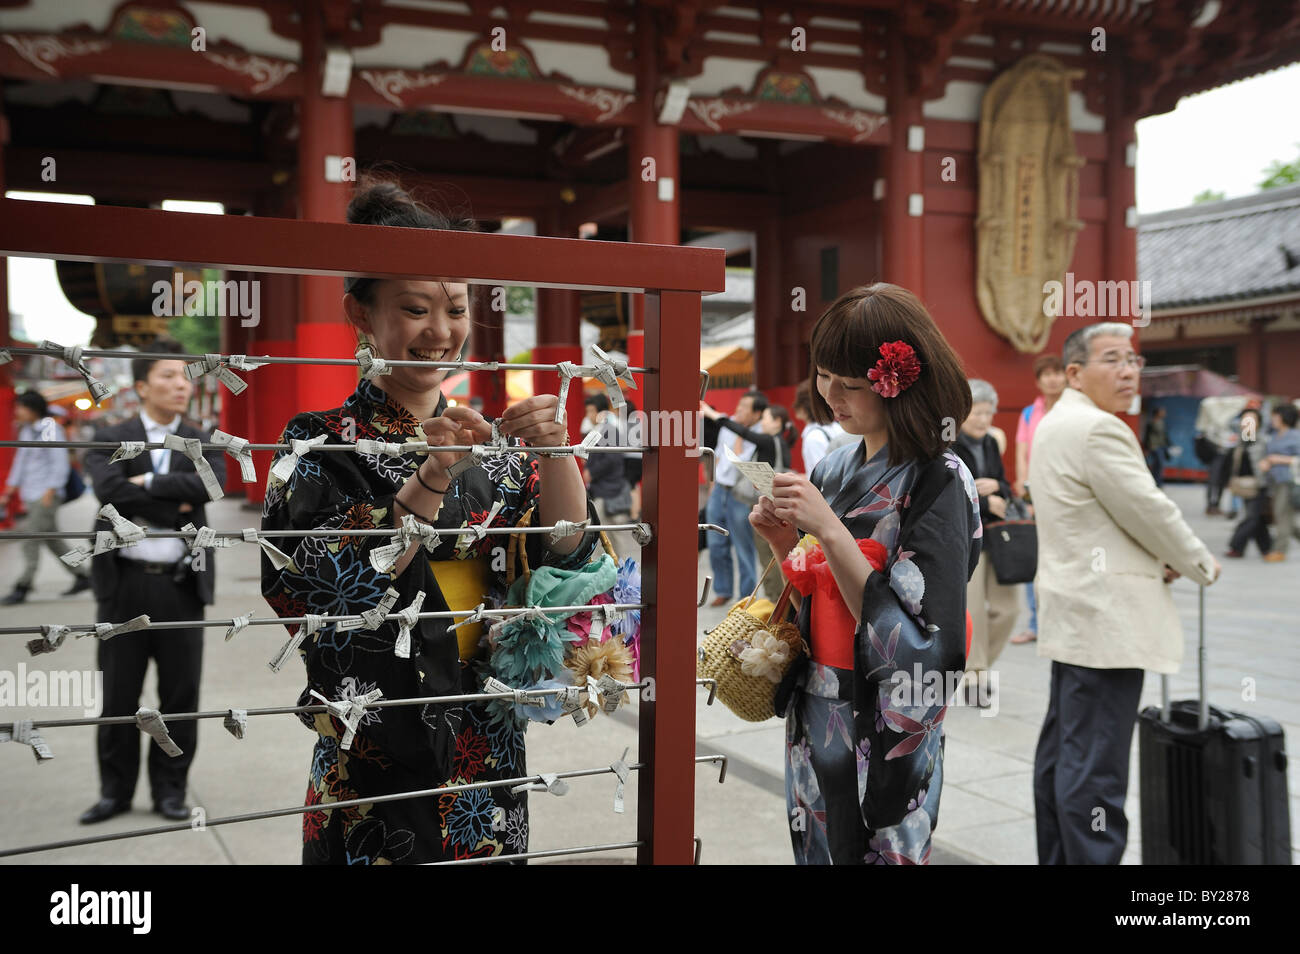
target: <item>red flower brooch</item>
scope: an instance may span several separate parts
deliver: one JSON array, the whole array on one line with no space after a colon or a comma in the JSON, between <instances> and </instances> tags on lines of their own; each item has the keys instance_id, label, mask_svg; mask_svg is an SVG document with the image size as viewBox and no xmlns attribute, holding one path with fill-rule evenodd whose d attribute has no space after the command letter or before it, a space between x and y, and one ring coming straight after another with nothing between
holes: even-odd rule
<instances>
[{"instance_id":1,"label":"red flower brooch","mask_svg":"<svg viewBox=\"0 0 1300 954\"><path fill-rule=\"evenodd\" d=\"M868 371L868 377L873 383L872 390L886 398L896 397L914 383L919 377L921 366L913 348L903 341L885 342L879 348L881 357L873 368Z\"/></svg>"}]
</instances>

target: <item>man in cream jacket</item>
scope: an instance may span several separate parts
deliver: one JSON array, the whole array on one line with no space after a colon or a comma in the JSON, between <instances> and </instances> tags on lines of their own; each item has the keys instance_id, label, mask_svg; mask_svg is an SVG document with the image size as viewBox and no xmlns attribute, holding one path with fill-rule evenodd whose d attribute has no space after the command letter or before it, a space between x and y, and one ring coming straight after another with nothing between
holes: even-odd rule
<instances>
[{"instance_id":1,"label":"man in cream jacket","mask_svg":"<svg viewBox=\"0 0 1300 954\"><path fill-rule=\"evenodd\" d=\"M1034 434L1029 475L1038 533L1039 655L1052 659L1050 701L1035 757L1035 814L1040 864L1116 864L1125 850L1128 823L1124 812L1132 734L1145 670L1174 674L1183 659L1183 632L1167 583L1180 574L1199 584L1211 584L1218 576L1220 565L1186 523L1177 507L1155 484L1132 430L1119 416L1136 396L1143 359L1132 350L1130 325L1103 322L1077 330L1066 339L1063 356L1069 386Z\"/></svg>"}]
</instances>

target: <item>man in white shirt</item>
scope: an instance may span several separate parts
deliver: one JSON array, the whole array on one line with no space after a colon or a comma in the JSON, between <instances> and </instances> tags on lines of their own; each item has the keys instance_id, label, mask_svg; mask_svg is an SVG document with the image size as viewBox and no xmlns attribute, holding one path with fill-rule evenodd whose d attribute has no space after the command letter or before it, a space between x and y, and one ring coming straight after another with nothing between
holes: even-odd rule
<instances>
[{"instance_id":1,"label":"man in white shirt","mask_svg":"<svg viewBox=\"0 0 1300 954\"><path fill-rule=\"evenodd\" d=\"M93 557L91 574L97 601L97 622L122 622L147 613L152 622L204 619L205 605L213 602L215 573L213 548L207 547L193 557L182 538L151 538ZM112 504L123 517L149 529L175 531L188 522L206 526L207 491L191 460L179 452L157 446L137 456L110 464L111 450L92 449L86 456L86 468L100 504ZM197 712L204 629L194 628L152 629L120 635L98 642L98 664L104 675L104 716L134 715L138 707L148 662L153 658L158 670L159 712ZM172 821L190 818L185 802L186 778L198 741L195 721L168 722L169 733L183 754L170 758L133 724L99 726L97 739L102 796L80 819L83 824L95 823L129 810L138 778L141 743L148 746L148 772L155 811ZM193 390L183 360L136 358L132 363L135 389L141 400L141 414L95 433L96 442L142 441L160 445L169 433L210 442L210 434L182 421ZM214 448L203 452L220 485L225 479L224 453ZM147 352L181 353L176 342L158 341L146 347ZM101 517L95 529L109 527Z\"/></svg>"}]
</instances>

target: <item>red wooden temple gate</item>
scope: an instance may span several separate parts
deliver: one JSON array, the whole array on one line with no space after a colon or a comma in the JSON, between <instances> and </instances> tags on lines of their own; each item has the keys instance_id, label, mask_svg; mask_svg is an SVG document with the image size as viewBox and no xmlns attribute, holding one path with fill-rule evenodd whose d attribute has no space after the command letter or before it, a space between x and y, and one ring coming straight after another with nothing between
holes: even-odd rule
<instances>
[{"instance_id":1,"label":"red wooden temple gate","mask_svg":"<svg viewBox=\"0 0 1300 954\"><path fill-rule=\"evenodd\" d=\"M1133 157L1135 120L1173 107L1178 98L1294 62L1300 45L1300 0L1211 4L1169 0L1066 3L1049 0L887 0L777 3L770 0L544 0L498 8L468 2L428 8L330 0L221 0L222 18L196 13L179 0L4 1L0 3L0 187L86 194L103 204L156 204L167 196L220 201L229 213L341 222L351 185L341 165L394 161L406 185L437 185L484 222L531 217L539 234L572 237L587 223L603 238L671 245L738 230L752 236L731 260L755 267L755 381L762 389L789 389L806 373L807 332L827 301L854 284L883 278L910 287L926 302L974 375L994 381L1004 401L998 424L1011 430L1015 408L1033 399L1032 354L1016 351L982 319L974 294L979 100L991 81L1031 53L1048 53L1077 74L1070 107L1070 133L1080 157L1078 217L1082 224L1071 267L1078 279L1126 281L1136 277ZM225 327L225 351L292 355L342 352L348 343L334 277L269 276L259 328ZM343 373L303 375L276 367L275 406L255 415L245 399L226 400L221 426L269 442L268 426L309 394L328 403L351 387ZM559 290L538 295L538 360L572 359L578 351L578 297ZM483 311L471 357L504 358L499 317ZM642 361L638 303L626 333L632 363ZM491 411L505 399L498 381L474 376ZM8 436L11 392L0 379L0 437ZM1058 350L1071 322L1058 321L1045 347ZM47 157L59 163L56 182L43 173ZM206 49L194 49L194 33L207 26Z\"/></svg>"}]
</instances>

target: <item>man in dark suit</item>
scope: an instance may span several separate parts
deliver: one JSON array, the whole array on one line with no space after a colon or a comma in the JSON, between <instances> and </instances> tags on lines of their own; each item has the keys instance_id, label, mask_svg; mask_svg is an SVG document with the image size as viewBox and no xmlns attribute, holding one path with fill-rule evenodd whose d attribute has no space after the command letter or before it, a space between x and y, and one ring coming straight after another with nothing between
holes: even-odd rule
<instances>
[{"instance_id":1,"label":"man in dark suit","mask_svg":"<svg viewBox=\"0 0 1300 954\"><path fill-rule=\"evenodd\" d=\"M215 574L213 547L191 557L187 540L158 537L93 557L91 575L99 622L122 622L146 613L152 622L204 619L205 605L213 603ZM179 451L159 447L111 464L112 450L91 449L85 457L85 467L100 504L112 504L123 517L153 530L179 530L187 522L205 526L208 495L192 461ZM98 665L104 674L104 716L134 715L138 708L148 660L152 657L157 666L161 713L197 711L203 640L202 627L178 629L152 629L115 636L98 642ZM95 823L130 810L139 771L140 745L149 745L148 772L155 811L172 821L190 818L185 799L187 773L196 749L197 725L193 720L168 723L168 732L184 754L172 758L133 724L98 726L98 754L102 797L79 818L83 824ZM141 414L96 432L94 441L162 443L167 433L208 441L211 435L182 420L193 390L182 360L137 358L132 363L134 387L141 401ZM203 452L220 485L225 479L224 454L217 448ZM159 339L145 352L181 353L177 342ZM110 529L109 522L100 518L94 529Z\"/></svg>"}]
</instances>

